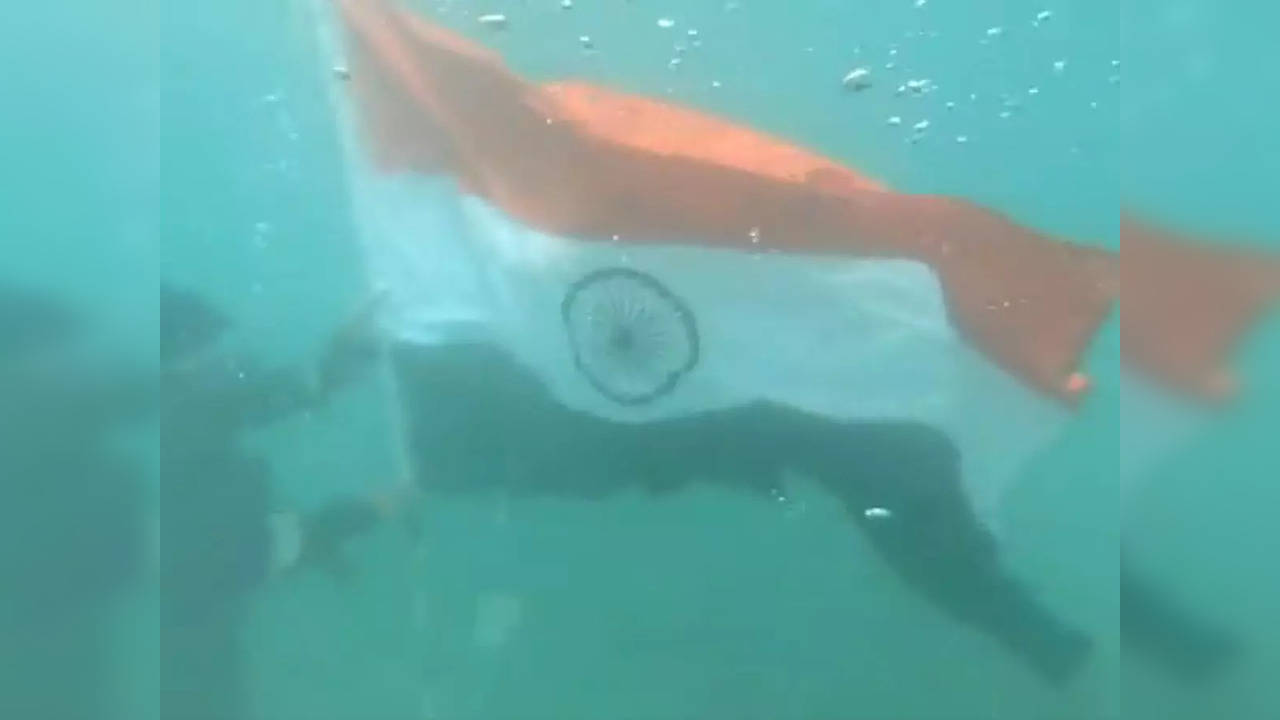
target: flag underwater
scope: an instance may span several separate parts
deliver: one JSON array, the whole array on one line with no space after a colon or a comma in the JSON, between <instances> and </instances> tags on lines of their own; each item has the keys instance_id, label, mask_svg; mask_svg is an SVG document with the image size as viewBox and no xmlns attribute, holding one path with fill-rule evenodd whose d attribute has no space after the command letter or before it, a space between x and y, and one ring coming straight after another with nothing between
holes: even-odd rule
<instances>
[{"instance_id":1,"label":"flag underwater","mask_svg":"<svg viewBox=\"0 0 1280 720\"><path fill-rule=\"evenodd\" d=\"M961 200L892 192L877 181L781 141L697 112L584 84L532 85L508 72L496 56L383 0L335 0L345 31L327 27L331 50L359 68L335 107L346 136L352 190L373 278L391 295L385 325L399 340L426 345L484 341L500 345L538 375L567 406L626 422L642 422L763 399L838 418L926 420L963 434L954 417L1032 413L1055 420L1089 389L1091 380L1078 369L1080 358L1118 299L1122 354L1131 369L1165 393L1201 402L1222 400L1234 391L1226 358L1280 292L1280 261L1270 255L1221 247L1123 216L1118 254L1052 240ZM610 382L657 385L637 398L609 387ZM1006 455L1019 444L1006 434Z\"/></svg>"},{"instance_id":2,"label":"flag underwater","mask_svg":"<svg viewBox=\"0 0 1280 720\"><path fill-rule=\"evenodd\" d=\"M334 103L347 154L350 191L369 273L386 294L381 324L393 340L412 456L424 462L420 480L438 490L494 488L595 498L626 488L671 491L699 478L767 494L785 469L810 474L836 495L896 572L945 611L1002 642L1054 682L1069 678L1088 657L1089 639L1056 619L999 568L993 538L1001 502L1023 463L1054 438L1092 382L1079 365L1115 303L1119 281L1146 260L1055 240L958 198L903 193L789 143L696 111L583 83L532 84L509 71L495 55L384 0L320 0L331 64L343 68ZM1169 337L1139 333L1151 348L1143 372ZM1142 328L1168 315L1158 302ZM1164 272L1154 263L1138 275Z\"/></svg>"},{"instance_id":3,"label":"flag underwater","mask_svg":"<svg viewBox=\"0 0 1280 720\"><path fill-rule=\"evenodd\" d=\"M592 498L635 488L657 494L706 481L768 497L792 472L813 478L839 500L892 570L943 612L989 635L1054 684L1072 678L1089 656L1093 641L1058 618L1001 567L993 534L1000 499L1023 461L1049 442L1089 384L1077 364L1111 307L1111 258L1102 252L1052 240L981 208L947 197L906 195L798 147L692 110L578 83L532 84L506 70L497 56L382 0L318 0L329 65L344 68L332 97L347 156L348 183L368 271L384 292L381 323L393 342L393 363L405 420L403 442L420 481L435 491L533 493Z\"/></svg>"},{"instance_id":4,"label":"flag underwater","mask_svg":"<svg viewBox=\"0 0 1280 720\"><path fill-rule=\"evenodd\" d=\"M941 428L958 445L969 497L991 526L1020 465L1051 439L1088 383L1079 360L1111 308L1111 260L1100 251L1055 241L964 201L891 192L880 183L787 143L692 110L580 83L532 84L513 74L492 54L385 1L339 1L338 59L351 72L336 103L347 141L352 191L370 273L389 293L384 325L397 340L425 347L480 341L502 348L568 408L615 422L640 423L771 401L839 421L910 420Z\"/></svg>"}]
</instances>

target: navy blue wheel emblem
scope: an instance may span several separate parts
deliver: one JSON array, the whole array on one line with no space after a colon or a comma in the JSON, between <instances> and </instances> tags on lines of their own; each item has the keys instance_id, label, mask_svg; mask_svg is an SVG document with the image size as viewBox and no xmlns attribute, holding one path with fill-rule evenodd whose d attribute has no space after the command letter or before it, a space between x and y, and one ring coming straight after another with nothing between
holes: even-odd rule
<instances>
[{"instance_id":1,"label":"navy blue wheel emblem","mask_svg":"<svg viewBox=\"0 0 1280 720\"><path fill-rule=\"evenodd\" d=\"M672 391L683 376L695 367L699 359L699 339L694 318L687 305L655 278L647 274L627 268L609 268L591 272L571 285L562 301L562 314L577 368L599 392L619 404L638 405L650 402Z\"/></svg>"}]
</instances>

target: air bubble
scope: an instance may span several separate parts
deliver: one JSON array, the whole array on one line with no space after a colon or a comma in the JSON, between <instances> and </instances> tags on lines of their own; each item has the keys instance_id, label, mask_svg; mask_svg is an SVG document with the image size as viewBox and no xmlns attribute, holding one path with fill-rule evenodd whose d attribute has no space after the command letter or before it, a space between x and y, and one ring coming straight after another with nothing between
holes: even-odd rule
<instances>
[{"instance_id":1,"label":"air bubble","mask_svg":"<svg viewBox=\"0 0 1280 720\"><path fill-rule=\"evenodd\" d=\"M842 83L845 88L855 91L855 92L865 90L871 86L871 73L869 69L865 67L859 67L852 70L844 76Z\"/></svg>"}]
</instances>

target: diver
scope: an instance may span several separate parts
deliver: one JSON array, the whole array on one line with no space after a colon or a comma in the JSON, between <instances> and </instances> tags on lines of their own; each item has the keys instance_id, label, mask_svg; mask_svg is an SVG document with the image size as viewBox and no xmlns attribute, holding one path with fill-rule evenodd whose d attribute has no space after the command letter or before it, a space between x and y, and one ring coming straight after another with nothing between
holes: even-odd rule
<instances>
[{"instance_id":1,"label":"diver","mask_svg":"<svg viewBox=\"0 0 1280 720\"><path fill-rule=\"evenodd\" d=\"M438 348L402 345L392 352L405 401L411 447L416 456L430 459L430 473L418 479L427 491L451 494L504 491L514 495L550 495L590 500L635 490L661 495L706 482L767 498L777 491L784 471L796 471L815 480L842 503L849 518L902 581L942 612L994 639L1053 685L1067 684L1089 660L1094 642L1086 633L1057 617L1001 564L997 543L972 510L962 488L958 452L945 433L926 425L906 422L838 422L768 402L641 424L606 421L562 406L533 374L493 345L478 344ZM1130 572L1124 578L1125 637L1167 668L1182 668L1198 647L1231 646L1204 630L1206 624L1174 606Z\"/></svg>"},{"instance_id":2,"label":"diver","mask_svg":"<svg viewBox=\"0 0 1280 720\"><path fill-rule=\"evenodd\" d=\"M270 470L266 459L250 453L241 442L253 429L322 406L333 394L356 379L376 355L361 314L338 331L313 367L261 368L250 361L217 351L217 343L231 325L226 317L193 293L165 286L162 290L160 313L162 375L160 446L161 468L160 494L161 694L162 718L246 718L242 671L241 627L250 590L283 572L316 566L342 575L341 546L402 510L408 499L402 494L336 499L309 513L282 511L273 503Z\"/></svg>"},{"instance_id":3,"label":"diver","mask_svg":"<svg viewBox=\"0 0 1280 720\"><path fill-rule=\"evenodd\" d=\"M961 484L958 452L945 434L926 425L906 422L845 423L833 421L781 405L767 402L640 424L607 421L561 406L532 374L495 347L480 344L441 349L404 346L393 353L405 397L413 454L430 460L430 474L420 479L430 492L479 493L499 489L515 495L552 495L593 499L637 489L659 495L706 482L768 498L777 490L785 471L796 471L814 479L843 503L849 517L904 582L942 611L994 638L1055 684L1067 681L1089 658L1093 642L1086 634L1056 617L1000 565L996 543L970 508ZM889 508L891 520L867 511L874 508Z\"/></svg>"}]
</instances>

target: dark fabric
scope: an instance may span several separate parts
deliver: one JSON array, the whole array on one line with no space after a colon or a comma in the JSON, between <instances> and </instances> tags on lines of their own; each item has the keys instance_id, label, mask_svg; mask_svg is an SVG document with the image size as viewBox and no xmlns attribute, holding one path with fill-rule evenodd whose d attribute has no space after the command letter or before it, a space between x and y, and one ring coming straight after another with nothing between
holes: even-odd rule
<instances>
[{"instance_id":1,"label":"dark fabric","mask_svg":"<svg viewBox=\"0 0 1280 720\"><path fill-rule=\"evenodd\" d=\"M267 579L271 549L268 518L273 509L270 464L244 447L244 436L256 427L312 407L316 398L300 373L288 370L260 371L242 363L210 359L201 364L167 370L164 380L160 434L160 648L162 673L159 694L162 717L201 720L240 720L248 717L242 635L249 592Z\"/></svg>"},{"instance_id":2,"label":"dark fabric","mask_svg":"<svg viewBox=\"0 0 1280 720\"><path fill-rule=\"evenodd\" d=\"M576 412L559 405L532 375L494 348L477 345L438 350L404 347L395 353L414 451L428 470L420 480L431 492L479 492L498 486L517 494L547 494L592 499L635 488L657 493L675 491L696 481L715 483L764 496L777 485L782 468L794 467L814 477L845 504L850 517L904 581L943 612L993 637L1054 683L1066 680L1087 660L1092 641L1053 616L1001 568L994 541L974 516L961 489L957 451L945 435L930 427L911 423L840 423L768 403L645 424L618 423ZM892 520L878 521L864 517L870 507L890 508Z\"/></svg>"},{"instance_id":3,"label":"dark fabric","mask_svg":"<svg viewBox=\"0 0 1280 720\"><path fill-rule=\"evenodd\" d=\"M346 577L351 572L341 553L343 546L352 539L373 529L381 519L376 507L371 501L361 498L345 498L332 501L305 516L303 520L303 531L304 543L299 563L299 567L317 567L339 577Z\"/></svg>"}]
</instances>

